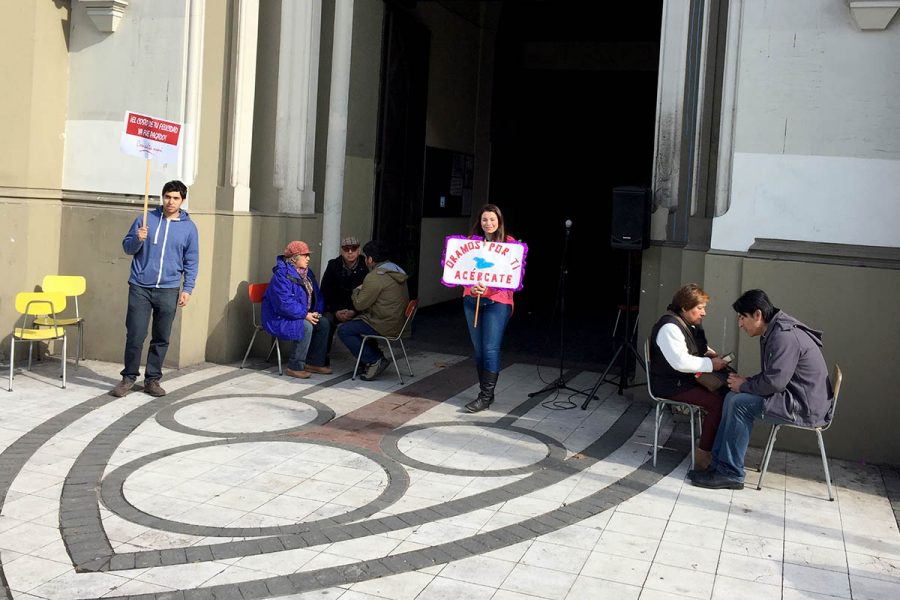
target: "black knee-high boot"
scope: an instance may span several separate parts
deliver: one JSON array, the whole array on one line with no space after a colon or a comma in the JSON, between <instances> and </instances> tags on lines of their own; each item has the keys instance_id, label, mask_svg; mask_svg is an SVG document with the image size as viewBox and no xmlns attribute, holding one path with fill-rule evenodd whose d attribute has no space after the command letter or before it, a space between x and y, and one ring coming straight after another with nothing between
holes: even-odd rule
<instances>
[{"instance_id":1,"label":"black knee-high boot","mask_svg":"<svg viewBox=\"0 0 900 600\"><path fill-rule=\"evenodd\" d=\"M480 391L476 399L472 402L468 403L465 407L469 412L478 412L484 410L490 406L494 399L494 394L499 372L481 371Z\"/></svg>"}]
</instances>

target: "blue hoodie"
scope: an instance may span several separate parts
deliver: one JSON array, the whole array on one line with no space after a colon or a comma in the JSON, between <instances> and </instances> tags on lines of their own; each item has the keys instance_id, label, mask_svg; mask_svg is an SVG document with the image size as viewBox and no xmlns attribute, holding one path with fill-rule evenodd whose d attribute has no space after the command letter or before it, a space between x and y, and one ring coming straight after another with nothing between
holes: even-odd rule
<instances>
[{"instance_id":1,"label":"blue hoodie","mask_svg":"<svg viewBox=\"0 0 900 600\"><path fill-rule=\"evenodd\" d=\"M180 210L178 217L167 221L164 217L162 207L158 207L147 215L148 237L143 243L137 238L137 231L141 227L142 217L137 217L123 240L122 245L125 252L133 256L129 283L148 288L178 288L182 286L182 274L184 278L183 291L191 293L194 288L199 263L198 230L186 211Z\"/></svg>"}]
</instances>

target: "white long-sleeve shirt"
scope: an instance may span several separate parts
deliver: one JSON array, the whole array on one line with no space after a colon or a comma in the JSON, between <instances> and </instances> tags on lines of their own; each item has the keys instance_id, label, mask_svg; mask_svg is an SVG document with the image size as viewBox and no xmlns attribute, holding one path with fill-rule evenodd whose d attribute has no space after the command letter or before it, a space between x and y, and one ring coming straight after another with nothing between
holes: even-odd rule
<instances>
[{"instance_id":1,"label":"white long-sleeve shirt","mask_svg":"<svg viewBox=\"0 0 900 600\"><path fill-rule=\"evenodd\" d=\"M686 373L709 372L714 371L711 358L694 356L689 353L683 331L675 323L667 323L660 328L656 338L656 342L670 366L675 370Z\"/></svg>"}]
</instances>

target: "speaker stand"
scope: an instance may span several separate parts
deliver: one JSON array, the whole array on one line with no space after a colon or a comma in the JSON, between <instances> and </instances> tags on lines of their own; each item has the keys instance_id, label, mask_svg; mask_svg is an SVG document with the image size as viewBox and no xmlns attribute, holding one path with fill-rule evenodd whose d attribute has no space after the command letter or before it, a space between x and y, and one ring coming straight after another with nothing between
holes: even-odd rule
<instances>
[{"instance_id":1,"label":"speaker stand","mask_svg":"<svg viewBox=\"0 0 900 600\"><path fill-rule=\"evenodd\" d=\"M631 311L632 251L625 251L626 269L625 304L626 308L625 313L624 334L604 372L600 375L581 406L582 410L585 410L601 385L605 383L618 383L618 394L622 395L625 388L641 384L626 385L629 368L629 353L644 370L646 376L647 370L643 359L636 349L632 340L631 323ZM620 371L618 380L608 378L609 374L621 355Z\"/></svg>"}]
</instances>

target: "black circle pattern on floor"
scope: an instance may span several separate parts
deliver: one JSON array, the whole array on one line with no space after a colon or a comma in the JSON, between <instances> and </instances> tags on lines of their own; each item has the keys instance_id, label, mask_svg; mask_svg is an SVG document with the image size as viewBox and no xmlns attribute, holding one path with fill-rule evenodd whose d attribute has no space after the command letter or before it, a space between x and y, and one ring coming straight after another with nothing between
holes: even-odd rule
<instances>
[{"instance_id":1,"label":"black circle pattern on floor","mask_svg":"<svg viewBox=\"0 0 900 600\"><path fill-rule=\"evenodd\" d=\"M421 427L449 425L445 423L397 428L382 440L383 455L357 447L321 441L315 442L362 454L383 467L391 483L375 502L333 517L287 526L251 528L210 527L164 520L134 508L121 492L129 473L162 457L196 448L253 441L294 441L312 443L309 439L288 438L288 434L326 422L324 415L334 415L323 405L317 406L318 416L308 424L286 430L260 433L229 433L225 439L180 446L139 458L103 477L106 466L119 444L145 420L155 417L159 423L184 433L207 437L214 435L179 424L174 415L183 406L212 398L190 398L195 394L245 374L237 370L194 383L139 406L98 433L78 456L66 477L60 501L60 531L76 572L115 571L218 560L304 548L400 530L478 510L542 489L587 469L625 444L648 414L648 405L631 404L605 433L579 454L578 460L561 460L564 450L557 440L530 431L526 433L542 440L551 450L540 464L509 471L524 478L488 490L432 506L378 518L369 518L401 497L410 483L403 464L443 473L473 475L469 470L440 469L412 460L397 449L397 442L404 434ZM639 468L597 492L543 514L503 527L417 550L349 564L231 584L137 596L148 599L179 598L266 598L342 585L423 568L488 552L559 530L608 509L649 488L678 465L689 450L687 437L679 426L671 436L666 448L660 449L657 467L645 461ZM178 548L121 553L114 552L101 523L98 489L107 508L121 517L146 526L191 535L253 538ZM0 493L4 499L9 486L34 452L67 426L114 400L103 394L56 415L13 443L0 456ZM306 396L350 378L348 373L284 398L312 404ZM522 433L509 416L484 425ZM470 369L467 360L449 369ZM13 597L4 577L2 581L7 597ZM250 397L254 394L231 394L227 397ZM521 404L510 416L527 410ZM523 403L532 406L542 397Z\"/></svg>"}]
</instances>

